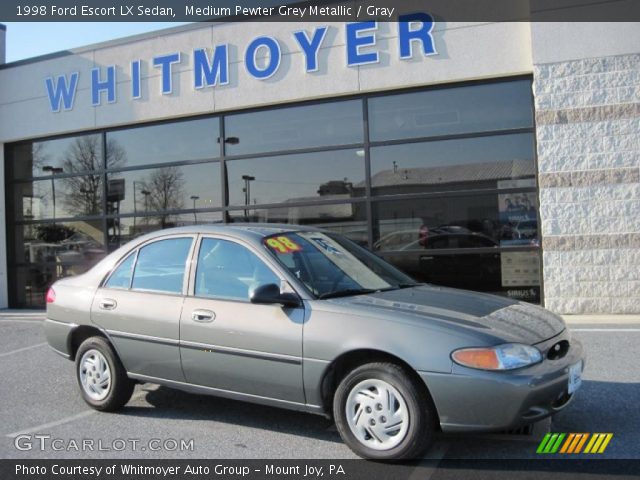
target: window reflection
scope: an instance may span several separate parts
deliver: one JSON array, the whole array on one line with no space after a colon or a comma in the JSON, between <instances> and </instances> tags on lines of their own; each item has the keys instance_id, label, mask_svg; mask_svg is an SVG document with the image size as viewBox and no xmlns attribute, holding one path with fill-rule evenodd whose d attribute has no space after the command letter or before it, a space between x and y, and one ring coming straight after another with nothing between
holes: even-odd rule
<instances>
[{"instance_id":1,"label":"window reflection","mask_svg":"<svg viewBox=\"0 0 640 480\"><path fill-rule=\"evenodd\" d=\"M14 184L12 190L15 220L29 220L52 219L96 215L102 213L102 174L58 178L53 174L50 179Z\"/></svg>"},{"instance_id":2,"label":"window reflection","mask_svg":"<svg viewBox=\"0 0 640 480\"><path fill-rule=\"evenodd\" d=\"M47 223L22 225L14 229L14 244L24 247L16 251L15 263L55 262L74 267L91 265L105 254L102 219L95 220L55 223ZM73 268L72 272L77 274L77 269Z\"/></svg>"},{"instance_id":3,"label":"window reflection","mask_svg":"<svg viewBox=\"0 0 640 480\"><path fill-rule=\"evenodd\" d=\"M470 249L468 252L442 253L431 251L428 255L424 252L391 252L382 254L382 257L418 281L439 285L485 292L502 295L531 302L540 302L540 264L539 251L477 253Z\"/></svg>"},{"instance_id":4,"label":"window reflection","mask_svg":"<svg viewBox=\"0 0 640 480\"><path fill-rule=\"evenodd\" d=\"M215 158L219 156L219 147L217 141L219 134L219 120L215 118L201 119L148 126L110 132L107 133L107 153L115 158L119 156L122 160L116 165L111 165L111 168L148 165L162 163Z\"/></svg>"},{"instance_id":5,"label":"window reflection","mask_svg":"<svg viewBox=\"0 0 640 480\"><path fill-rule=\"evenodd\" d=\"M500 246L524 245L533 246L538 245L537 205L535 192L499 194L390 201L374 203L374 251L391 251L484 248L496 248Z\"/></svg>"},{"instance_id":6,"label":"window reflection","mask_svg":"<svg viewBox=\"0 0 640 480\"><path fill-rule=\"evenodd\" d=\"M227 155L235 155L335 145L343 145L363 142L362 100L357 100L346 101L277 109L232 115L225 117L225 150Z\"/></svg>"},{"instance_id":7,"label":"window reflection","mask_svg":"<svg viewBox=\"0 0 640 480\"><path fill-rule=\"evenodd\" d=\"M215 208L221 206L220 165L217 161L203 164L179 166L168 166L155 169L138 170L112 173L108 175L107 190L108 214L141 213L170 210Z\"/></svg>"},{"instance_id":8,"label":"window reflection","mask_svg":"<svg viewBox=\"0 0 640 480\"><path fill-rule=\"evenodd\" d=\"M371 148L372 191L373 195L386 195L488 188L494 189L499 187L504 180L523 178L535 178L535 169L532 133L468 139L413 143Z\"/></svg>"},{"instance_id":9,"label":"window reflection","mask_svg":"<svg viewBox=\"0 0 640 480\"><path fill-rule=\"evenodd\" d=\"M115 218L107 218L109 251L113 251L133 239L145 234L164 228L176 227L194 225L215 224L222 223L222 212L210 212L194 211L193 213L150 216L117 217Z\"/></svg>"},{"instance_id":10,"label":"window reflection","mask_svg":"<svg viewBox=\"0 0 640 480\"><path fill-rule=\"evenodd\" d=\"M531 94L531 80L521 80L441 89L372 98L369 102L369 123L371 140L375 141L465 133L529 127L533 127L533 112Z\"/></svg>"},{"instance_id":11,"label":"window reflection","mask_svg":"<svg viewBox=\"0 0 640 480\"><path fill-rule=\"evenodd\" d=\"M33 142L17 145L13 148L9 149L7 158L8 174L9 178L25 178L41 176L47 176L52 168L65 173L83 173L103 168L102 135L94 134L39 142ZM117 163L121 160L120 153L114 148L111 159L111 163Z\"/></svg>"},{"instance_id":12,"label":"window reflection","mask_svg":"<svg viewBox=\"0 0 640 480\"><path fill-rule=\"evenodd\" d=\"M364 203L354 203L352 204L314 205L291 207L281 207L265 209L250 209L245 211L229 212L230 222L249 222L311 225L329 230L346 236L360 245L367 246L368 240L366 214L366 208Z\"/></svg>"},{"instance_id":13,"label":"window reflection","mask_svg":"<svg viewBox=\"0 0 640 480\"><path fill-rule=\"evenodd\" d=\"M316 200L343 199L363 196L365 171L364 162L364 151L360 149L288 155L241 160L233 160L226 163L228 181L229 203L236 206L288 202L300 202Z\"/></svg>"},{"instance_id":14,"label":"window reflection","mask_svg":"<svg viewBox=\"0 0 640 480\"><path fill-rule=\"evenodd\" d=\"M14 227L12 240L15 244L13 263L22 265L13 269L11 287L16 305L32 307L43 307L45 290L59 278L81 274L88 270L106 255L102 219L97 220L23 225Z\"/></svg>"}]
</instances>

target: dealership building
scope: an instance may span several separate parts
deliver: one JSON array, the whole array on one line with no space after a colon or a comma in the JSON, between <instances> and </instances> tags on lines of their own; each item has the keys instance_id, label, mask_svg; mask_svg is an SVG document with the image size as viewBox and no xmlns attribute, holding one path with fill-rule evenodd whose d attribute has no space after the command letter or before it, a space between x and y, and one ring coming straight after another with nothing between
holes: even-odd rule
<instances>
[{"instance_id":1,"label":"dealership building","mask_svg":"<svg viewBox=\"0 0 640 480\"><path fill-rule=\"evenodd\" d=\"M312 225L338 232L374 251L420 281L493 293L543 305L558 313L640 313L640 23L505 23L435 22L423 11L394 22L326 23L248 22L191 24L12 63L4 62L5 42L11 42L11 31L0 26L0 230L0 308L43 307L46 288L58 278L83 272L105 255L136 236L161 228L205 223L266 222Z\"/></svg>"}]
</instances>

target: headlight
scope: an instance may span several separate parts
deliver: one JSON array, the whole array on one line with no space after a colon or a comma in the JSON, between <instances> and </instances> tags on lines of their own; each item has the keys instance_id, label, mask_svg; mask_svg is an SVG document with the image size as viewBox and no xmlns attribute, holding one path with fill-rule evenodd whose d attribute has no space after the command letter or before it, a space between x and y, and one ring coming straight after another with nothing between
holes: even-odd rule
<instances>
[{"instance_id":1,"label":"headlight","mask_svg":"<svg viewBox=\"0 0 640 480\"><path fill-rule=\"evenodd\" d=\"M484 348L465 348L454 351L451 356L454 362L466 367L488 370L509 370L520 368L538 363L542 360L541 352L536 348L532 346L520 344L504 344L499 346Z\"/></svg>"}]
</instances>

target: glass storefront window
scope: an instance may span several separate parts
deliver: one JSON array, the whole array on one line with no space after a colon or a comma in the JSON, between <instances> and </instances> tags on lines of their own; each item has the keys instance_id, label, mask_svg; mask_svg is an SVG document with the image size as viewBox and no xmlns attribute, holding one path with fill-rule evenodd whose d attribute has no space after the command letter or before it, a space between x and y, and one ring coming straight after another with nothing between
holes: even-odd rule
<instances>
[{"instance_id":1,"label":"glass storefront window","mask_svg":"<svg viewBox=\"0 0 640 480\"><path fill-rule=\"evenodd\" d=\"M371 149L372 195L386 195L488 188L497 189L506 180L535 177L534 146L533 134L521 134L415 143L376 147Z\"/></svg>"},{"instance_id":2,"label":"glass storefront window","mask_svg":"<svg viewBox=\"0 0 640 480\"><path fill-rule=\"evenodd\" d=\"M27 183L17 183L10 187L12 192L15 220L25 220L23 221L97 215L102 213L102 174L57 178L53 176L46 180L38 180Z\"/></svg>"},{"instance_id":3,"label":"glass storefront window","mask_svg":"<svg viewBox=\"0 0 640 480\"><path fill-rule=\"evenodd\" d=\"M540 301L539 241L531 80L526 78L363 96L359 98L231 113L218 117L191 119L42 141L25 141L5 146L8 248L11 306L43 306L45 288L58 278L83 272L102 257L135 237L160 229L185 225L233 222L260 222L311 225L340 233L367 247L421 281L497 293L528 301ZM368 114L369 142L365 142L365 110ZM370 160L370 177L366 176L366 158Z\"/></svg>"},{"instance_id":4,"label":"glass storefront window","mask_svg":"<svg viewBox=\"0 0 640 480\"><path fill-rule=\"evenodd\" d=\"M517 80L513 81L447 88L373 98L369 100L369 119L370 137L372 141L380 141L490 131L515 128L528 128L533 126L533 114L531 84L530 80Z\"/></svg>"},{"instance_id":5,"label":"glass storefront window","mask_svg":"<svg viewBox=\"0 0 640 480\"><path fill-rule=\"evenodd\" d=\"M15 179L43 176L48 176L53 168L56 173L82 173L103 169L102 135L98 134L93 134L45 141L20 144L9 150L7 159L8 177Z\"/></svg>"},{"instance_id":6,"label":"glass storefront window","mask_svg":"<svg viewBox=\"0 0 640 480\"><path fill-rule=\"evenodd\" d=\"M282 108L256 112L236 114L225 117L225 155L238 155L324 146L363 143L363 117L361 100L346 101L305 106Z\"/></svg>"},{"instance_id":7,"label":"glass storefront window","mask_svg":"<svg viewBox=\"0 0 640 480\"><path fill-rule=\"evenodd\" d=\"M16 246L15 258L13 263L31 263L54 262L73 267L71 271L77 273L77 266L91 265L105 254L104 242L103 223L102 219L82 221L73 221L50 223L29 224L17 226L13 229L13 241Z\"/></svg>"},{"instance_id":8,"label":"glass storefront window","mask_svg":"<svg viewBox=\"0 0 640 480\"><path fill-rule=\"evenodd\" d=\"M348 204L312 205L292 207L285 206L266 209L252 209L228 212L231 222L248 222L311 225L319 228L323 228L346 236L360 245L367 246L368 240L365 203Z\"/></svg>"},{"instance_id":9,"label":"glass storefront window","mask_svg":"<svg viewBox=\"0 0 640 480\"><path fill-rule=\"evenodd\" d=\"M216 208L221 206L220 165L217 161L203 164L176 166L169 166L152 169L115 172L108 175L107 188L107 195L108 213L115 214L135 213L142 214L148 212L170 210Z\"/></svg>"},{"instance_id":10,"label":"glass storefront window","mask_svg":"<svg viewBox=\"0 0 640 480\"><path fill-rule=\"evenodd\" d=\"M14 246L12 264L17 266L12 268L10 287L13 305L27 307L40 308L44 307L44 295L48 287L59 278L81 274L88 270L106 255L104 243L103 219L97 220L34 224L14 226L11 240Z\"/></svg>"},{"instance_id":11,"label":"glass storefront window","mask_svg":"<svg viewBox=\"0 0 640 480\"><path fill-rule=\"evenodd\" d=\"M107 218L108 245L109 251L113 251L133 239L148 233L165 228L195 225L212 224L220 224L223 220L222 212L209 212L196 211L189 213L176 215L172 214L163 214L147 216L142 216Z\"/></svg>"},{"instance_id":12,"label":"glass storefront window","mask_svg":"<svg viewBox=\"0 0 640 480\"><path fill-rule=\"evenodd\" d=\"M535 302L540 302L540 264L539 251L507 252L476 252L469 250L464 252L442 253L431 251L389 252L381 256L417 281L457 288L479 291L507 296L514 299Z\"/></svg>"},{"instance_id":13,"label":"glass storefront window","mask_svg":"<svg viewBox=\"0 0 640 480\"><path fill-rule=\"evenodd\" d=\"M219 118L206 118L204 119L169 123L115 131L107 133L107 148L108 158L112 159L107 168L119 168L157 164L162 163L209 159L219 157L220 148L218 144L219 130Z\"/></svg>"},{"instance_id":14,"label":"glass storefront window","mask_svg":"<svg viewBox=\"0 0 640 480\"><path fill-rule=\"evenodd\" d=\"M240 160L231 160L226 163L228 181L229 203L237 206L286 202L301 202L317 200L337 200L363 196L365 188L364 150L346 150L277 156Z\"/></svg>"},{"instance_id":15,"label":"glass storefront window","mask_svg":"<svg viewBox=\"0 0 640 480\"><path fill-rule=\"evenodd\" d=\"M442 249L495 248L503 246L535 246L539 244L538 236L536 192L531 192L500 194L382 201L373 203L374 223L374 251L401 251L412 250L433 251Z\"/></svg>"}]
</instances>

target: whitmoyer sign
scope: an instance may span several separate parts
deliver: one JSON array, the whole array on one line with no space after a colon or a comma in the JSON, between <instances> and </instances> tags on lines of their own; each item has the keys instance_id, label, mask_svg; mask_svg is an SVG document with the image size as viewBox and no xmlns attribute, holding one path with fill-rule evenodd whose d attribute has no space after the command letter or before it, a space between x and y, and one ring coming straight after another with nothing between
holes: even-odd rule
<instances>
[{"instance_id":1,"label":"whitmoyer sign","mask_svg":"<svg viewBox=\"0 0 640 480\"><path fill-rule=\"evenodd\" d=\"M230 62L237 59L230 59L230 44L223 43L209 48L197 48L192 51L193 85L196 89L226 85L230 82ZM425 56L437 54L432 32L435 22L430 14L421 12L400 16L397 24L399 59L411 59L416 51ZM374 21L345 23L345 55L347 68L368 64L378 64L380 56L380 48L377 44L376 32L379 24ZM257 36L244 46L244 65L249 75L257 80L266 80L278 72L282 58L281 40L270 36ZM45 78L44 84L52 113L72 110L81 72L75 71ZM318 54L320 49L327 46L327 32L334 27L318 25L311 30L292 31L292 37L303 53L305 73L311 73L319 70ZM90 69L92 106L116 102L117 65L106 65ZM166 96L172 93L172 68L183 61L181 52L169 52L151 58L150 65L160 71L161 93ZM131 80L130 99L134 101L141 98L145 87L142 74L143 59L131 59L128 68Z\"/></svg>"}]
</instances>

